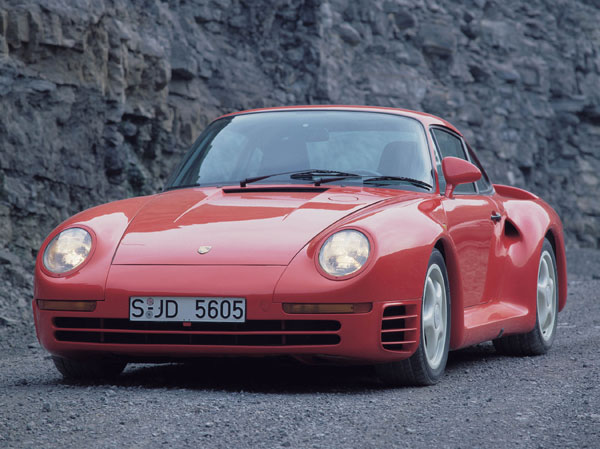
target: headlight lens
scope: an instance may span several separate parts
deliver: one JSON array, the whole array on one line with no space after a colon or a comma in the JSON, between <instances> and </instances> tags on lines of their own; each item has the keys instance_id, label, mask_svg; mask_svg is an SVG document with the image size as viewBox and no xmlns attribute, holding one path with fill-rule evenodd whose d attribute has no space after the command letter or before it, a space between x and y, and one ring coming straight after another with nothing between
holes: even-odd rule
<instances>
[{"instance_id":1,"label":"headlight lens","mask_svg":"<svg viewBox=\"0 0 600 449\"><path fill-rule=\"evenodd\" d=\"M330 275L339 277L348 275L357 271L364 265L368 258L370 250L369 242L366 236L361 232L354 230L344 230L331 235L322 246L319 255L319 262L323 270Z\"/></svg>"},{"instance_id":2,"label":"headlight lens","mask_svg":"<svg viewBox=\"0 0 600 449\"><path fill-rule=\"evenodd\" d=\"M51 240L44 253L43 262L46 269L55 274L61 274L73 270L84 262L90 253L92 245L92 237L87 231L81 228L70 228L60 233Z\"/></svg>"}]
</instances>

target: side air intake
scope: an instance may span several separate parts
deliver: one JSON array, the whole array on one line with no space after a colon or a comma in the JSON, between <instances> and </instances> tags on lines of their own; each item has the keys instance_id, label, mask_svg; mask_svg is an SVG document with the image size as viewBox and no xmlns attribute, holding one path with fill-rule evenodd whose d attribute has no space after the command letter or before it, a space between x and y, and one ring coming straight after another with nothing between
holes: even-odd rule
<instances>
[{"instance_id":1,"label":"side air intake","mask_svg":"<svg viewBox=\"0 0 600 449\"><path fill-rule=\"evenodd\" d=\"M418 343L418 310L419 304L407 304L389 305L384 308L382 320L381 333L381 342L384 349L397 352L408 352L413 351Z\"/></svg>"},{"instance_id":2,"label":"side air intake","mask_svg":"<svg viewBox=\"0 0 600 449\"><path fill-rule=\"evenodd\" d=\"M510 220L506 219L505 221L504 228L504 232L505 236L512 238L519 238L520 234L517 228L516 227Z\"/></svg>"}]
</instances>

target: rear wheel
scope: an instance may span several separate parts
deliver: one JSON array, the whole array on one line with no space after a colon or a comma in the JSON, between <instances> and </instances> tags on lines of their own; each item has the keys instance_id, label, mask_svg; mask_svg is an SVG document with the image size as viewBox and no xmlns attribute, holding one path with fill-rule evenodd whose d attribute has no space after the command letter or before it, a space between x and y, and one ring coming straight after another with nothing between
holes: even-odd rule
<instances>
[{"instance_id":1,"label":"rear wheel","mask_svg":"<svg viewBox=\"0 0 600 449\"><path fill-rule=\"evenodd\" d=\"M493 340L496 350L503 354L524 356L545 354L553 344L556 332L558 307L558 280L555 256L551 243L545 238L542 248L539 264L537 282L537 290L536 323L534 328L529 333L512 335Z\"/></svg>"},{"instance_id":2,"label":"rear wheel","mask_svg":"<svg viewBox=\"0 0 600 449\"><path fill-rule=\"evenodd\" d=\"M393 385L431 385L437 383L442 376L444 372L448 356L450 335L450 295L448 279L445 263L442 254L435 248L429 261L423 293L421 315L421 329L420 342L417 350L411 357L405 360L378 365L376 367L378 375L383 382Z\"/></svg>"},{"instance_id":3,"label":"rear wheel","mask_svg":"<svg viewBox=\"0 0 600 449\"><path fill-rule=\"evenodd\" d=\"M56 356L51 356L56 367L66 380L92 380L113 378L117 376L123 371L127 364L126 362L110 360L74 360Z\"/></svg>"}]
</instances>

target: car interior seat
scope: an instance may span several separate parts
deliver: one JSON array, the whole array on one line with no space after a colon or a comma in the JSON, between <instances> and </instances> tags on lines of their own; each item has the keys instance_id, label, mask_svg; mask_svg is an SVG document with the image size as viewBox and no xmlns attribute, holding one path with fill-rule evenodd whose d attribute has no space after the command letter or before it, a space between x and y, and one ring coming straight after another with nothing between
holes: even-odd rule
<instances>
[{"instance_id":1,"label":"car interior seat","mask_svg":"<svg viewBox=\"0 0 600 449\"><path fill-rule=\"evenodd\" d=\"M260 174L268 174L309 169L310 165L306 143L298 139L286 138L282 138L270 143L263 151L264 153L260 169Z\"/></svg>"},{"instance_id":2,"label":"car interior seat","mask_svg":"<svg viewBox=\"0 0 600 449\"><path fill-rule=\"evenodd\" d=\"M385 146L381 155L378 171L384 176L392 176L405 177L419 179L426 179L428 170L426 169L423 154L417 142L413 141L392 141Z\"/></svg>"}]
</instances>

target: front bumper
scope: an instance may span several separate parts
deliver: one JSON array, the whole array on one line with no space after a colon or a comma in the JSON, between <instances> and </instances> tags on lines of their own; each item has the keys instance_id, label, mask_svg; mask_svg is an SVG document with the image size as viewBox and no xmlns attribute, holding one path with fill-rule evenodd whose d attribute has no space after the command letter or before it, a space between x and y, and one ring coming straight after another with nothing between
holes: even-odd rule
<instances>
[{"instance_id":1,"label":"front bumper","mask_svg":"<svg viewBox=\"0 0 600 449\"><path fill-rule=\"evenodd\" d=\"M104 300L98 302L94 312L72 312L39 310L36 300L32 301L38 337L42 345L52 354L75 359L116 356L131 360L172 360L208 356L242 356L289 355L307 357L321 357L359 363L376 363L403 359L413 354L419 344L420 300L393 300L377 298L377 291L372 298L347 298L344 302L373 302L372 310L367 313L339 314L289 314L284 312L281 302L273 302L273 288L281 274L283 267L236 267L234 276L231 267L203 267L113 266L110 272ZM225 296L246 298L246 323L161 323L133 322L129 320L129 296ZM343 302L337 299L328 301L327 292L307 295L307 303Z\"/></svg>"}]
</instances>

